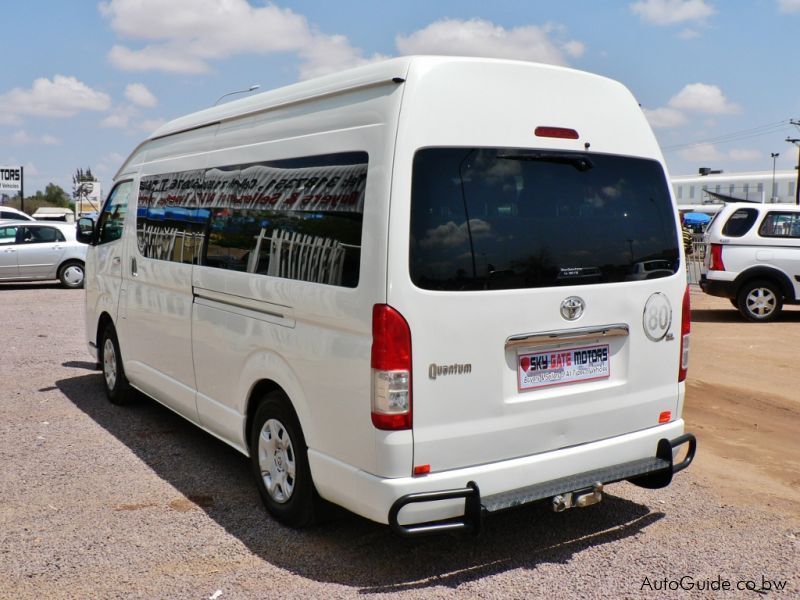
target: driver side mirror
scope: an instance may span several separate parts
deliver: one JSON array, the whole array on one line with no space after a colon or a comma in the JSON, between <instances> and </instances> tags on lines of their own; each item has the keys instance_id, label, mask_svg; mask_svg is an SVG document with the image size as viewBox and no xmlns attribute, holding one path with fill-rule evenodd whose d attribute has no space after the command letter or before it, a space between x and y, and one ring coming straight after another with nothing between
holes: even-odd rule
<instances>
[{"instance_id":1,"label":"driver side mirror","mask_svg":"<svg viewBox=\"0 0 800 600\"><path fill-rule=\"evenodd\" d=\"M78 242L89 244L93 243L94 233L94 220L88 217L80 217L76 226L76 238Z\"/></svg>"}]
</instances>

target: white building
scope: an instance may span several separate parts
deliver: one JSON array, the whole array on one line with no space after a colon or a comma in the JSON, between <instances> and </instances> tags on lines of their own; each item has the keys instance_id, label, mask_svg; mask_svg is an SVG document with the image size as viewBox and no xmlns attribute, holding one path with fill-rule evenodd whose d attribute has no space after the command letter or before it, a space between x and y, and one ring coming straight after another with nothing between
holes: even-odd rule
<instances>
[{"instance_id":1,"label":"white building","mask_svg":"<svg viewBox=\"0 0 800 600\"><path fill-rule=\"evenodd\" d=\"M743 201L771 203L784 203L795 204L796 198L797 171L793 170L775 171L773 180L773 170L766 171L675 176L670 178L679 208L706 210L702 208L723 204L723 200L731 198Z\"/></svg>"}]
</instances>

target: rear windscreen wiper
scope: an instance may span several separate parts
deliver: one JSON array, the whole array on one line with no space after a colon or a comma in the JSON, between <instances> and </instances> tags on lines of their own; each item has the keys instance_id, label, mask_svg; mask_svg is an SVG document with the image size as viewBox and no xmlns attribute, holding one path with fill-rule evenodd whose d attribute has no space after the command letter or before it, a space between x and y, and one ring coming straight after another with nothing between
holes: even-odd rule
<instances>
[{"instance_id":1,"label":"rear windscreen wiper","mask_svg":"<svg viewBox=\"0 0 800 600\"><path fill-rule=\"evenodd\" d=\"M513 153L498 154L497 159L503 159L525 161L549 162L553 163L569 165L582 172L590 170L594 166L591 160L587 157L574 154L565 153L539 152L517 152Z\"/></svg>"}]
</instances>

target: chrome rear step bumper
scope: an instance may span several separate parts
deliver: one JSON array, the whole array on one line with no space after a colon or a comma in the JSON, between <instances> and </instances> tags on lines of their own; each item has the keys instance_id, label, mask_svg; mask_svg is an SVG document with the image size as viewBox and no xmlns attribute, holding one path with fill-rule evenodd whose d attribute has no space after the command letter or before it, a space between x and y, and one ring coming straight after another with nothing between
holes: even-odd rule
<instances>
[{"instance_id":1,"label":"chrome rear step bumper","mask_svg":"<svg viewBox=\"0 0 800 600\"><path fill-rule=\"evenodd\" d=\"M655 489L669 485L673 475L687 468L693 460L696 452L696 437L689 432L671 440L661 439L658 444L655 457L650 457L540 483L490 496L481 497L478 485L473 481L469 481L464 488L407 494L397 499L390 508L388 520L393 532L405 537L416 537L435 533L458 532L476 535L482 530L485 513L504 510L537 501L591 488L625 480L646 488ZM464 516L453 519L417 524L401 525L398 519L400 511L409 504L456 499L465 499ZM687 455L678 464L673 461L674 449L688 443Z\"/></svg>"}]
</instances>

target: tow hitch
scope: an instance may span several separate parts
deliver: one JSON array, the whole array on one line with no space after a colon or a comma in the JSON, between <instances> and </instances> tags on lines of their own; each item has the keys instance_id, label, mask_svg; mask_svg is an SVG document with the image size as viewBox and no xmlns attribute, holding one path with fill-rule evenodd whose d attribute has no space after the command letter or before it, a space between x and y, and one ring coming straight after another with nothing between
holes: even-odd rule
<instances>
[{"instance_id":1,"label":"tow hitch","mask_svg":"<svg viewBox=\"0 0 800 600\"><path fill-rule=\"evenodd\" d=\"M560 494L552 498L552 508L554 512L561 512L574 507L582 508L599 503L603 498L603 484L597 481L592 487L566 493Z\"/></svg>"}]
</instances>

